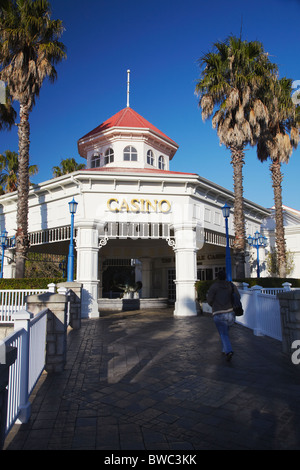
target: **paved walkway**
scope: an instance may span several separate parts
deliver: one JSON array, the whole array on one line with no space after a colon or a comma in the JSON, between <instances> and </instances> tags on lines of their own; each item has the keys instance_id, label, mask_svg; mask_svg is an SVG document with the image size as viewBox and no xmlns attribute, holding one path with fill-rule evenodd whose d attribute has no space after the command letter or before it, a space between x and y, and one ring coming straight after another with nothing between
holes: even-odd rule
<instances>
[{"instance_id":1,"label":"paved walkway","mask_svg":"<svg viewBox=\"0 0 300 470\"><path fill-rule=\"evenodd\" d=\"M81 330L68 332L68 365L63 373L56 375L43 374L32 397L32 415L29 423L15 426L6 440L5 449L59 449L143 450L179 450L190 451L204 449L300 449L300 365L296 366L281 353L281 343L266 337L256 337L250 330L235 324L230 333L235 352L231 362L227 363L221 355L219 338L210 316L174 318L171 310L149 312L142 311L115 313L96 319L83 321Z\"/></svg>"}]
</instances>

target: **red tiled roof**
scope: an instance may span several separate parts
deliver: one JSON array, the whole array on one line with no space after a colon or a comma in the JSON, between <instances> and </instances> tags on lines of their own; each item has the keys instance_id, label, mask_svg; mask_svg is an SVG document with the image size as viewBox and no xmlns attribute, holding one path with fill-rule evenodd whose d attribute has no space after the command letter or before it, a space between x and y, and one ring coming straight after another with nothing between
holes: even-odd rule
<instances>
[{"instance_id":1,"label":"red tiled roof","mask_svg":"<svg viewBox=\"0 0 300 470\"><path fill-rule=\"evenodd\" d=\"M80 140L97 134L114 127L131 128L140 128L149 129L156 133L165 139L178 146L176 143L165 134L132 109L129 107L123 109L104 122L81 138Z\"/></svg>"},{"instance_id":2,"label":"red tiled roof","mask_svg":"<svg viewBox=\"0 0 300 470\"><path fill-rule=\"evenodd\" d=\"M91 168L83 170L84 171L110 172L122 173L126 174L131 173L141 173L150 174L157 173L161 175L176 175L180 176L181 175L185 175L198 176L196 173L178 172L173 171L148 168L133 168L115 167L111 167L103 166L105 167Z\"/></svg>"}]
</instances>

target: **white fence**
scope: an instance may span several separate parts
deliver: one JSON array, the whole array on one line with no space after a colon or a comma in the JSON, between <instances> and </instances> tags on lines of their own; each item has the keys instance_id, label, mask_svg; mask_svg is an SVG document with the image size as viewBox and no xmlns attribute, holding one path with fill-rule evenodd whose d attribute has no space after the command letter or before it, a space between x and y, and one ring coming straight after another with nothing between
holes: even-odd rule
<instances>
[{"instance_id":1,"label":"white fence","mask_svg":"<svg viewBox=\"0 0 300 470\"><path fill-rule=\"evenodd\" d=\"M17 359L10 367L9 373L8 396L8 403L6 429L5 433L8 434L14 423L18 420L22 423L27 422L30 416L30 406L29 397L32 391L44 369L45 365L46 326L47 320L47 308L35 316L23 310L14 314L14 332L5 338L3 347L12 346L17 348Z\"/></svg>"},{"instance_id":2,"label":"white fence","mask_svg":"<svg viewBox=\"0 0 300 470\"><path fill-rule=\"evenodd\" d=\"M280 311L280 305L277 297L277 293L293 290L290 283L284 283L282 288L265 288L258 286L254 286L250 289L248 289L248 284L244 284L244 288L239 290L244 311L244 315L236 318L236 323L237 323L253 330L255 335L265 335L273 338L282 341L282 337ZM205 303L203 310L207 312L211 312L211 308Z\"/></svg>"},{"instance_id":3,"label":"white fence","mask_svg":"<svg viewBox=\"0 0 300 470\"><path fill-rule=\"evenodd\" d=\"M253 290L240 291L241 299L244 311L244 315L240 317L236 317L236 322L253 330L255 335L265 335L281 341L282 338L279 300L278 300L275 294L266 294L261 292L259 286L255 286Z\"/></svg>"},{"instance_id":4,"label":"white fence","mask_svg":"<svg viewBox=\"0 0 300 470\"><path fill-rule=\"evenodd\" d=\"M235 319L237 323L249 328L252 329L255 335L265 335L273 338L282 341L282 336L279 300L277 298L277 293L295 290L290 283L285 282L282 286L282 288L265 288L258 286L254 286L250 289L248 289L248 285L244 283L244 290L239 290L241 296L241 300L244 310L244 315Z\"/></svg>"},{"instance_id":5,"label":"white fence","mask_svg":"<svg viewBox=\"0 0 300 470\"><path fill-rule=\"evenodd\" d=\"M47 292L55 292L55 284L49 284L47 289L29 289L7 290L0 290L0 325L2 323L13 324L12 315L18 311L26 308L26 297L30 295L36 295Z\"/></svg>"}]
</instances>

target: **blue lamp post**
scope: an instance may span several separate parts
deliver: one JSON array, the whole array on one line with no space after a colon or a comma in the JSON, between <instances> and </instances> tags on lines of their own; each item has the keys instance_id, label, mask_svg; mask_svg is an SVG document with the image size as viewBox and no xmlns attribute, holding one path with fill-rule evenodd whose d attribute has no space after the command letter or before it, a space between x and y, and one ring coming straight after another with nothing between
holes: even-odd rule
<instances>
[{"instance_id":1,"label":"blue lamp post","mask_svg":"<svg viewBox=\"0 0 300 470\"><path fill-rule=\"evenodd\" d=\"M262 247L266 247L267 243L267 237L261 235L257 230L252 238L250 235L249 235L247 239L249 245L254 247L257 251L257 276L259 279L260 275L259 254L259 248Z\"/></svg>"},{"instance_id":2,"label":"blue lamp post","mask_svg":"<svg viewBox=\"0 0 300 470\"><path fill-rule=\"evenodd\" d=\"M231 257L229 243L228 221L228 219L230 215L230 207L229 207L226 202L222 209L223 217L225 218L226 236L226 278L228 281L232 281L232 276Z\"/></svg>"},{"instance_id":3,"label":"blue lamp post","mask_svg":"<svg viewBox=\"0 0 300 470\"><path fill-rule=\"evenodd\" d=\"M68 258L67 277L67 281L69 282L73 282L74 278L74 225L74 216L77 210L77 207L78 203L73 199L72 201L68 203L69 205L69 209L71 216L71 231L70 236L69 253Z\"/></svg>"},{"instance_id":4,"label":"blue lamp post","mask_svg":"<svg viewBox=\"0 0 300 470\"><path fill-rule=\"evenodd\" d=\"M2 280L3 276L4 258L5 250L7 247L8 238L7 236L7 232L5 229L1 234L0 238L0 242L2 251L1 266L1 270L0 277Z\"/></svg>"}]
</instances>

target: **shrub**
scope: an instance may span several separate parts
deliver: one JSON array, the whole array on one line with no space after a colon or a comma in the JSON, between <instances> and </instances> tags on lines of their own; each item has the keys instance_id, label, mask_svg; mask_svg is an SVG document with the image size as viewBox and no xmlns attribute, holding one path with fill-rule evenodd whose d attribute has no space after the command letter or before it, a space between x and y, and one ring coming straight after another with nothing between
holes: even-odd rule
<instances>
[{"instance_id":1,"label":"shrub","mask_svg":"<svg viewBox=\"0 0 300 470\"><path fill-rule=\"evenodd\" d=\"M247 278L242 280L238 280L234 282L244 282L248 284L250 289L253 285L258 285L262 287L282 287L282 284L286 282L292 284L292 287L300 287L300 279L292 278L264 277L260 277L262 278Z\"/></svg>"},{"instance_id":2,"label":"shrub","mask_svg":"<svg viewBox=\"0 0 300 470\"><path fill-rule=\"evenodd\" d=\"M47 289L49 283L54 283L56 284L65 280L61 278L25 278L23 279L0 279L0 289L4 290L9 289Z\"/></svg>"},{"instance_id":3,"label":"shrub","mask_svg":"<svg viewBox=\"0 0 300 470\"><path fill-rule=\"evenodd\" d=\"M200 302L204 302L206 299L206 295L210 287L214 281L212 280L206 281L202 281L198 280L200 281L196 281L195 286L197 294L197 297Z\"/></svg>"}]
</instances>

